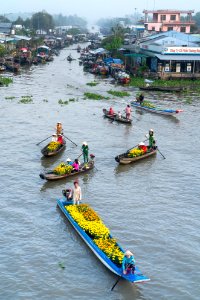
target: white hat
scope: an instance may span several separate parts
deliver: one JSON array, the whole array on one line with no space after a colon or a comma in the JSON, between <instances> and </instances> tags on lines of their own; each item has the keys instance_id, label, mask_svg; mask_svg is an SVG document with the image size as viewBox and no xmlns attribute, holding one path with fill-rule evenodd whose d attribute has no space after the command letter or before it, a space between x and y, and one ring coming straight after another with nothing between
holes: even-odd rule
<instances>
[{"instance_id":1,"label":"white hat","mask_svg":"<svg viewBox=\"0 0 200 300\"><path fill-rule=\"evenodd\" d=\"M150 129L149 132L154 132L154 130L152 129Z\"/></svg>"},{"instance_id":2,"label":"white hat","mask_svg":"<svg viewBox=\"0 0 200 300\"><path fill-rule=\"evenodd\" d=\"M65 161L70 162L71 162L71 159L69 158Z\"/></svg>"},{"instance_id":3,"label":"white hat","mask_svg":"<svg viewBox=\"0 0 200 300\"><path fill-rule=\"evenodd\" d=\"M140 146L145 146L145 143L144 142L140 142L139 145Z\"/></svg>"},{"instance_id":4,"label":"white hat","mask_svg":"<svg viewBox=\"0 0 200 300\"><path fill-rule=\"evenodd\" d=\"M63 124L61 122L57 122L57 124Z\"/></svg>"},{"instance_id":5,"label":"white hat","mask_svg":"<svg viewBox=\"0 0 200 300\"><path fill-rule=\"evenodd\" d=\"M87 145L87 142L84 141L82 144L85 145Z\"/></svg>"},{"instance_id":6,"label":"white hat","mask_svg":"<svg viewBox=\"0 0 200 300\"><path fill-rule=\"evenodd\" d=\"M132 256L134 254L130 251L128 250L123 254L126 256Z\"/></svg>"},{"instance_id":7,"label":"white hat","mask_svg":"<svg viewBox=\"0 0 200 300\"><path fill-rule=\"evenodd\" d=\"M57 136L57 134L55 133L53 133L52 136Z\"/></svg>"}]
</instances>

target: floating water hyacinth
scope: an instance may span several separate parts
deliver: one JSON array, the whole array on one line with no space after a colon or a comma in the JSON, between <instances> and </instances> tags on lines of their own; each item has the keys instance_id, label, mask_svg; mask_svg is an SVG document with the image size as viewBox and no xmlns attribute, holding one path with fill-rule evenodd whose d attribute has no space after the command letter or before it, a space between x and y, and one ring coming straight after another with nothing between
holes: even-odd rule
<instances>
[{"instance_id":1,"label":"floating water hyacinth","mask_svg":"<svg viewBox=\"0 0 200 300\"><path fill-rule=\"evenodd\" d=\"M85 94L84 92L84 95L86 99L97 100L109 100L109 97L106 97L99 94L91 93L86 92Z\"/></svg>"},{"instance_id":2,"label":"floating water hyacinth","mask_svg":"<svg viewBox=\"0 0 200 300\"><path fill-rule=\"evenodd\" d=\"M108 94L118 97L125 97L130 96L130 93L129 93L125 91L116 91L111 90L107 91Z\"/></svg>"}]
</instances>

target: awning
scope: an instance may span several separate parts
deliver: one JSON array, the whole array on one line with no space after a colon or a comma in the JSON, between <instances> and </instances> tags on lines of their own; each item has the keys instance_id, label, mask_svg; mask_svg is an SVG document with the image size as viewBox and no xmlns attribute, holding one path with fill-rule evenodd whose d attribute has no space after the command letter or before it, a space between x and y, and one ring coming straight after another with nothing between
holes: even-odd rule
<instances>
[{"instance_id":1,"label":"awning","mask_svg":"<svg viewBox=\"0 0 200 300\"><path fill-rule=\"evenodd\" d=\"M156 54L156 57L161 60L174 61L200 61L200 55L179 55L181 54L177 55L166 55Z\"/></svg>"},{"instance_id":2,"label":"awning","mask_svg":"<svg viewBox=\"0 0 200 300\"><path fill-rule=\"evenodd\" d=\"M139 53L130 53L128 54L123 54L126 58L126 56L129 57L142 57L146 58L149 56Z\"/></svg>"}]
</instances>

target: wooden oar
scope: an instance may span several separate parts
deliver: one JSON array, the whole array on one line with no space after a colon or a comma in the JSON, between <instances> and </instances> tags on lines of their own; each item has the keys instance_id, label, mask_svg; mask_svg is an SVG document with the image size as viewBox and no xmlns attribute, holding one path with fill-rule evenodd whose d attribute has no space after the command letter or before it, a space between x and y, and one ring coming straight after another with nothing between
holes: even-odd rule
<instances>
[{"instance_id":1,"label":"wooden oar","mask_svg":"<svg viewBox=\"0 0 200 300\"><path fill-rule=\"evenodd\" d=\"M121 280L122 276L120 276L112 287L111 290L112 291L113 291L115 287L119 282Z\"/></svg>"},{"instance_id":2,"label":"wooden oar","mask_svg":"<svg viewBox=\"0 0 200 300\"><path fill-rule=\"evenodd\" d=\"M161 152L157 146L158 153L159 152L163 158L163 159L167 159L166 158Z\"/></svg>"},{"instance_id":3,"label":"wooden oar","mask_svg":"<svg viewBox=\"0 0 200 300\"><path fill-rule=\"evenodd\" d=\"M37 145L38 145L43 142L50 138L52 135L50 136L36 144Z\"/></svg>"},{"instance_id":4,"label":"wooden oar","mask_svg":"<svg viewBox=\"0 0 200 300\"><path fill-rule=\"evenodd\" d=\"M79 146L71 140L63 134L64 137L76 146Z\"/></svg>"}]
</instances>

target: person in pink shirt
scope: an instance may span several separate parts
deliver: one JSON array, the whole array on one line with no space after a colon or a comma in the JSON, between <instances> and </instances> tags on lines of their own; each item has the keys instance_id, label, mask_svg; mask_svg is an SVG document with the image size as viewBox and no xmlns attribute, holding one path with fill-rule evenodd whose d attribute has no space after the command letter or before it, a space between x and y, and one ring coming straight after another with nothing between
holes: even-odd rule
<instances>
[{"instance_id":1,"label":"person in pink shirt","mask_svg":"<svg viewBox=\"0 0 200 300\"><path fill-rule=\"evenodd\" d=\"M130 105L127 105L126 110L125 108L126 117L129 121L130 119L132 110L131 109Z\"/></svg>"},{"instance_id":2,"label":"person in pink shirt","mask_svg":"<svg viewBox=\"0 0 200 300\"><path fill-rule=\"evenodd\" d=\"M79 164L78 159L75 159L74 164L73 162L72 166L74 169L74 170L78 172L79 170Z\"/></svg>"}]
</instances>

